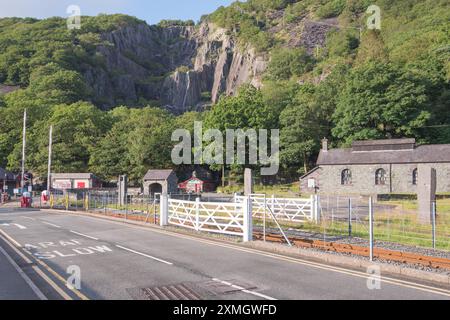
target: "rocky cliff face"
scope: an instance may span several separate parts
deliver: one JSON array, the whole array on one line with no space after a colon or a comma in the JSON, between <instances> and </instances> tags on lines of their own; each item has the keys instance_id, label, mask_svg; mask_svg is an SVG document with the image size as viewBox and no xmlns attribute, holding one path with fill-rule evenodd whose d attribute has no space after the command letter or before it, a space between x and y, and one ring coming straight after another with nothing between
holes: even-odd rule
<instances>
[{"instance_id":1,"label":"rocky cliff face","mask_svg":"<svg viewBox=\"0 0 450 320\"><path fill-rule=\"evenodd\" d=\"M92 92L94 101L106 109L119 104L134 105L157 100L161 104L174 113L178 113L201 108L203 104L216 102L222 94L234 94L240 85L247 82L260 87L262 74L266 68L267 59L257 54L250 48L239 48L233 38L224 30L205 23L195 27L187 27L177 26L164 28L142 24L122 28L113 32L102 35L103 44L97 47L96 54L101 62L97 67L83 66L83 74Z\"/></svg>"}]
</instances>

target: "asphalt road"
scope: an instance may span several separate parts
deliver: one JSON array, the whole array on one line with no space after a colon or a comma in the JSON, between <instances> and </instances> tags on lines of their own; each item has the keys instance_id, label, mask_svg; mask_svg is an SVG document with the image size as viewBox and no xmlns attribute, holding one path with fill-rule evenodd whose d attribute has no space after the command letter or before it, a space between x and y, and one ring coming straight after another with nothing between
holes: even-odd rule
<instances>
[{"instance_id":1,"label":"asphalt road","mask_svg":"<svg viewBox=\"0 0 450 320\"><path fill-rule=\"evenodd\" d=\"M244 248L240 246L216 242L168 232L155 228L148 228L84 216L36 211L24 211L0 208L0 248L7 252L14 263L5 257L0 249L0 299L40 299L39 290L47 299L156 299L160 298L219 299L231 300L236 299L386 299L450 299L450 289L411 282L400 281L389 275L382 275L380 289L367 287L369 274L362 271L337 268L299 259L289 258ZM66 287L67 278L75 288L79 278L81 287L73 290ZM38 293L32 288L32 284L38 289ZM23 274L30 280L25 281Z\"/></svg>"}]
</instances>

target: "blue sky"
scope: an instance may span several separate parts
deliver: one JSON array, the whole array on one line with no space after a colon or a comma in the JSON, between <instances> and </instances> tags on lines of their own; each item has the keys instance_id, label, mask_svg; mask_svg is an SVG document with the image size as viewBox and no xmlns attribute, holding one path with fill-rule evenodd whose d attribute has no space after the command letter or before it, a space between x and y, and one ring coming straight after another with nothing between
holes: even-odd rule
<instances>
[{"instance_id":1,"label":"blue sky","mask_svg":"<svg viewBox=\"0 0 450 320\"><path fill-rule=\"evenodd\" d=\"M229 5L234 0L0 0L0 17L29 17L42 18L54 16L67 16L66 9L69 5L78 5L81 9L81 15L96 15L99 13L122 13L131 15L147 21L150 24L154 24L163 19L180 19L184 20L191 19L197 21L203 14L207 14L212 12L221 5Z\"/></svg>"}]
</instances>

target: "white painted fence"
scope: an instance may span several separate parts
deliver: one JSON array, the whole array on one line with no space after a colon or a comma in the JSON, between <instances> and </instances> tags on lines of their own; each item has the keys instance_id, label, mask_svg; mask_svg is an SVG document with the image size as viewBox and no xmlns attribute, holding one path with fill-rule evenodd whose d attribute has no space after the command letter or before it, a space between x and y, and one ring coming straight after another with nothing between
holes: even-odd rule
<instances>
[{"instance_id":1,"label":"white painted fence","mask_svg":"<svg viewBox=\"0 0 450 320\"><path fill-rule=\"evenodd\" d=\"M199 198L194 201L190 201L170 199L164 194L161 198L161 225L174 225L195 230L222 234L242 236L244 241L252 241L252 220L251 207L249 200L236 203L201 202Z\"/></svg>"},{"instance_id":2,"label":"white painted fence","mask_svg":"<svg viewBox=\"0 0 450 320\"><path fill-rule=\"evenodd\" d=\"M252 209L253 217L261 217L265 214L270 217L273 214L277 220L281 221L300 222L310 221L314 222L318 222L320 218L318 207L318 196L312 196L309 198L286 198L266 197L259 195L250 196L252 203ZM244 203L242 202L249 197L246 196L240 196L234 195L235 203Z\"/></svg>"}]
</instances>

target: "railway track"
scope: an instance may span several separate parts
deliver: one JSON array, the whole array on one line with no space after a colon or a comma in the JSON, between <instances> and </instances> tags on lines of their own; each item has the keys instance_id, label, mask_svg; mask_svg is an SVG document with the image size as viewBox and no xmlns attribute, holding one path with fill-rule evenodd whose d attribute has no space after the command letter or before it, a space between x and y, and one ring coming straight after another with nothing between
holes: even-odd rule
<instances>
[{"instance_id":1,"label":"railway track","mask_svg":"<svg viewBox=\"0 0 450 320\"><path fill-rule=\"evenodd\" d=\"M420 265L425 267L450 270L450 259L422 255L415 253L405 252L378 248L374 248L374 257L380 259L384 260L416 265ZM330 252L348 254L366 257L370 256L370 248L351 244L347 244L302 238L298 237L290 236L288 238L293 245L303 248L312 248ZM154 217L151 214L149 217L141 215L136 215L130 214L126 216L128 220L133 220L143 222L151 222L155 223ZM266 233L266 241L277 243L284 243L286 242L282 235L270 233ZM98 212L91 212L93 213L118 218L125 218L125 214L121 214L108 212L102 214ZM258 231L254 231L253 236L254 240L263 240L263 232ZM160 220L157 218L156 223Z\"/></svg>"},{"instance_id":2,"label":"railway track","mask_svg":"<svg viewBox=\"0 0 450 320\"><path fill-rule=\"evenodd\" d=\"M374 248L374 257L379 259L398 262L423 266L433 268L450 270L450 259L426 256L418 254L391 250L376 248ZM330 252L334 252L354 255L366 257L370 256L370 248L350 244L346 244L316 240L293 237L290 236L289 239L293 245L303 248L311 248L318 249ZM266 234L266 241L277 243L286 243L282 235L272 234ZM263 232L254 232L254 240L263 240Z\"/></svg>"}]
</instances>

